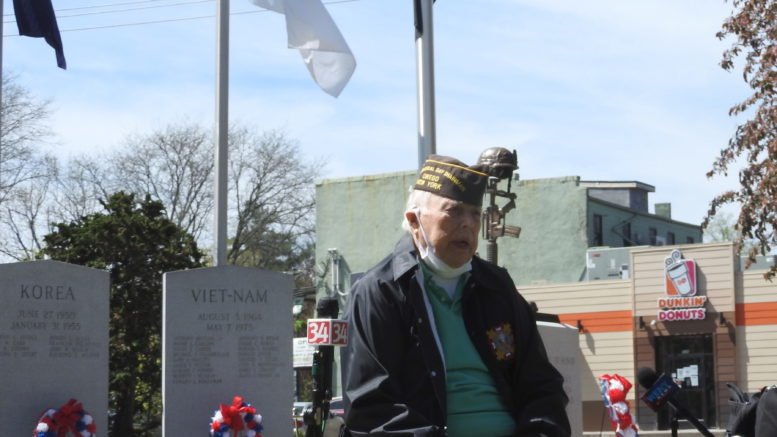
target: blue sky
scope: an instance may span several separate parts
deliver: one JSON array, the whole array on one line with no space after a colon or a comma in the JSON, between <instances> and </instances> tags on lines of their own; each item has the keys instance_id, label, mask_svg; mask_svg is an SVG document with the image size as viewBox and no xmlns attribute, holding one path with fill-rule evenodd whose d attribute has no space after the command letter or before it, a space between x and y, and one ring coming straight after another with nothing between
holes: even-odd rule
<instances>
[{"instance_id":1,"label":"blue sky","mask_svg":"<svg viewBox=\"0 0 777 437\"><path fill-rule=\"evenodd\" d=\"M521 179L576 175L586 180L636 180L656 186L649 203L672 202L674 219L699 224L713 196L725 188L736 188L736 176L708 180L704 174L734 131L737 120L728 117L728 108L749 95L739 73L727 73L717 65L727 44L714 37L732 7L721 0L652 0L648 2L549 0L439 0L434 8L437 123L437 151L473 163L482 150L495 145L518 150ZM174 122L193 121L211 127L215 116L215 0L54 0L69 68L66 72L56 68L54 53L42 40L17 37L11 0L4 0L3 69L39 97L52 99L52 128L57 135L50 147L62 159L81 154L99 154L116 147L130 134L146 133ZM231 0L230 85L230 120L256 126L260 130L281 129L298 141L305 154L326 159L325 179L414 169L417 164L417 125L414 34L411 0L341 0L324 2L351 47L358 65L350 82L337 100L319 90L308 74L297 51L287 49L283 16L259 10L248 0ZM123 24L175 20L162 23L125 26Z\"/></svg>"}]
</instances>

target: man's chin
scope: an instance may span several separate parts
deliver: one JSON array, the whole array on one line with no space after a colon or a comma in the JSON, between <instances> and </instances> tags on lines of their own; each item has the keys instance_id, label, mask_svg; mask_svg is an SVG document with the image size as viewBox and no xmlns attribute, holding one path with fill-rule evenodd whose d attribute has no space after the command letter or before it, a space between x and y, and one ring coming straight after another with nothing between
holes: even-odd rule
<instances>
[{"instance_id":1,"label":"man's chin","mask_svg":"<svg viewBox=\"0 0 777 437\"><path fill-rule=\"evenodd\" d=\"M467 256L456 257L455 259L447 260L449 261L444 260L450 267L456 269L463 266L469 262L470 262L472 258L472 254L471 254Z\"/></svg>"}]
</instances>

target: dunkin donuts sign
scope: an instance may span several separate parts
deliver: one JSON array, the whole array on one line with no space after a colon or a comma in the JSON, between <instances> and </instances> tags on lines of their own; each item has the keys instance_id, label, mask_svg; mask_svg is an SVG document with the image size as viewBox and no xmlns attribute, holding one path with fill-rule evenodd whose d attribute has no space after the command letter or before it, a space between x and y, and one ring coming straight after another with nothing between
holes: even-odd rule
<instances>
[{"instance_id":1,"label":"dunkin donuts sign","mask_svg":"<svg viewBox=\"0 0 777 437\"><path fill-rule=\"evenodd\" d=\"M695 261L684 259L679 249L675 249L665 260L665 284L666 296L658 299L659 314L658 312L658 321L704 320L706 316L705 304L707 300L707 296L697 296L697 274Z\"/></svg>"}]
</instances>

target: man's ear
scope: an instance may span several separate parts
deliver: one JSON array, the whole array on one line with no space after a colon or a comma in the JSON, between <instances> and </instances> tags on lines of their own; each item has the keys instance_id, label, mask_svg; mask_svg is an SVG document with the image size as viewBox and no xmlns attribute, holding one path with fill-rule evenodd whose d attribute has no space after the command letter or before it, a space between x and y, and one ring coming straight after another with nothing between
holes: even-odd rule
<instances>
[{"instance_id":1,"label":"man's ear","mask_svg":"<svg viewBox=\"0 0 777 437\"><path fill-rule=\"evenodd\" d=\"M418 215L418 210L410 210L405 212L405 217L407 221L412 229L416 229L419 225L418 220L419 220Z\"/></svg>"}]
</instances>

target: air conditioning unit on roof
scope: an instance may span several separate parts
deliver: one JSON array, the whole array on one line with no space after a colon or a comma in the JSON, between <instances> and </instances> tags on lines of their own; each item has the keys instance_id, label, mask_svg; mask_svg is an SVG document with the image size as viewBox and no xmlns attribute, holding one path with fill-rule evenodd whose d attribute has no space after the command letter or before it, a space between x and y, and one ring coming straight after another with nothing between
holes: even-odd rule
<instances>
[{"instance_id":1,"label":"air conditioning unit on roof","mask_svg":"<svg viewBox=\"0 0 777 437\"><path fill-rule=\"evenodd\" d=\"M589 248L586 253L586 268L585 281L601 280L628 279L630 276L630 252L639 246L633 246L631 247L619 247L615 248L605 247L601 247Z\"/></svg>"}]
</instances>

